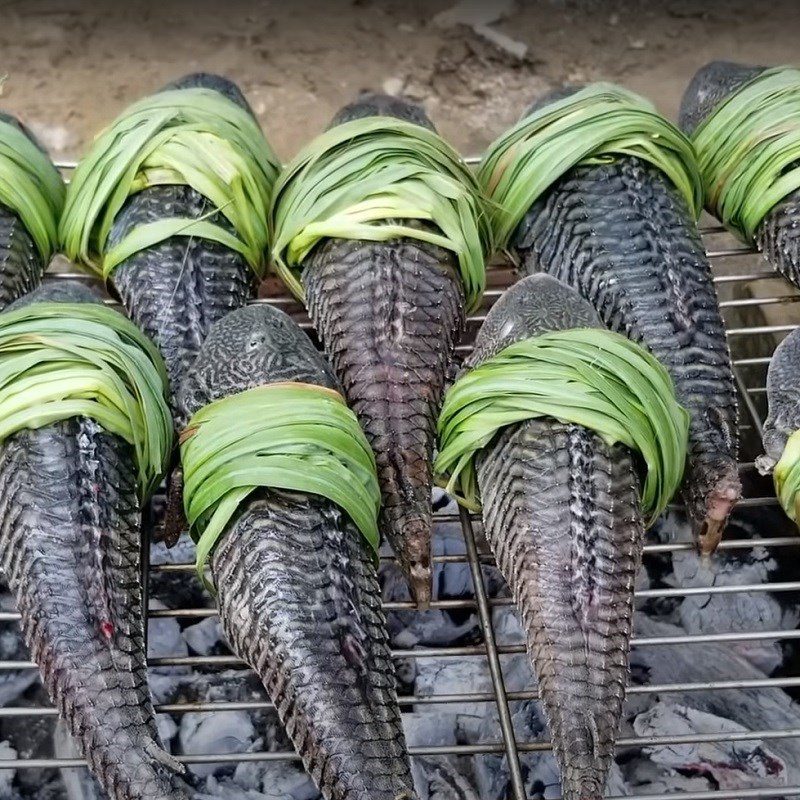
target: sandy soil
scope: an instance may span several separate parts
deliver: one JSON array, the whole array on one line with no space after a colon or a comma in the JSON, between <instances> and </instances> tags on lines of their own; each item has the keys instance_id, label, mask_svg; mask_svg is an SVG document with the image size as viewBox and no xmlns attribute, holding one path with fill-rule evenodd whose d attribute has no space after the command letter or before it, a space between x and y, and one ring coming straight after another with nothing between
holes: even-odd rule
<instances>
[{"instance_id":1,"label":"sandy soil","mask_svg":"<svg viewBox=\"0 0 800 800\"><path fill-rule=\"evenodd\" d=\"M485 2L490 31L505 34L527 50L522 57L502 48L466 25L442 25L440 14L453 6L456 0L352 0L283 2L230 0L87 2L0 0L3 22L0 32L1 73L6 73L0 105L24 118L41 136L58 159L79 156L92 136L129 102L188 71L209 70L228 75L242 86L280 156L288 157L325 125L338 107L365 89L403 92L422 102L443 133L465 152L475 153L514 119L532 98L556 82L606 78L649 95L665 113L675 116L683 88L696 68L714 57L761 63L800 62L800 3L781 0L763 6L738 0L726 3L677 0L663 4L632 2L557 2Z\"/></svg>"}]
</instances>

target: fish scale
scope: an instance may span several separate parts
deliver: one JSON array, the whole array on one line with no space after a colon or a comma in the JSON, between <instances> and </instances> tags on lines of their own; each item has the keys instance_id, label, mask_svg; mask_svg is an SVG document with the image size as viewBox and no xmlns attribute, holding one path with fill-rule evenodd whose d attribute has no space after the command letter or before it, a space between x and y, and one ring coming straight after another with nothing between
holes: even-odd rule
<instances>
[{"instance_id":1,"label":"fish scale","mask_svg":"<svg viewBox=\"0 0 800 800\"><path fill-rule=\"evenodd\" d=\"M137 253L120 263L111 274L110 280L134 322L155 342L164 357L173 393L196 356L211 326L230 311L245 304L251 293L252 277L250 268L241 255L216 242L200 238L172 237L167 240ZM209 201L189 186L158 186L146 189L132 196L116 217L109 236L109 246L115 245L134 229L144 224L175 217L200 218L209 215ZM221 214L217 213L207 218L232 232L232 227Z\"/></svg>"},{"instance_id":2,"label":"fish scale","mask_svg":"<svg viewBox=\"0 0 800 800\"><path fill-rule=\"evenodd\" d=\"M800 287L800 191L795 191L780 202L766 215L756 230L756 244L768 262L796 286Z\"/></svg>"},{"instance_id":3,"label":"fish scale","mask_svg":"<svg viewBox=\"0 0 800 800\"><path fill-rule=\"evenodd\" d=\"M0 204L0 311L12 302L33 289L41 282L41 277L44 270L41 257L32 238L25 228L19 216Z\"/></svg>"},{"instance_id":4,"label":"fish scale","mask_svg":"<svg viewBox=\"0 0 800 800\"><path fill-rule=\"evenodd\" d=\"M607 326L645 345L671 373L678 399L690 413L690 456L683 490L696 532L703 536L705 518L722 522L741 491L737 468L737 406L730 356L710 269L703 247L684 200L657 169L631 156L609 164L577 166L534 205L519 228L516 241L523 273L545 272L573 286L596 307ZM713 550L719 538L716 533L703 542L706 550Z\"/></svg>"},{"instance_id":5,"label":"fish scale","mask_svg":"<svg viewBox=\"0 0 800 800\"><path fill-rule=\"evenodd\" d=\"M223 628L234 652L258 673L295 747L326 800L415 800L413 783L397 699L395 677L376 572L374 552L354 524L333 503L317 495L258 488L241 505L236 517L219 539L210 561ZM259 304L235 311L213 328L182 387L178 406L186 419L215 399L274 382L295 381L341 390L330 367L306 335L290 318L275 308Z\"/></svg>"},{"instance_id":6,"label":"fish scale","mask_svg":"<svg viewBox=\"0 0 800 800\"><path fill-rule=\"evenodd\" d=\"M456 342L464 323L464 297L453 254L440 248L407 239L376 242L329 239L308 259L302 276L309 313L344 389L375 453L383 499L381 528L398 556L419 603L424 606L430 602L431 468L436 423L448 368Z\"/></svg>"},{"instance_id":7,"label":"fish scale","mask_svg":"<svg viewBox=\"0 0 800 800\"><path fill-rule=\"evenodd\" d=\"M643 541L637 482L630 453L620 445L609 449L599 437L579 427L544 418L510 426L479 456L477 474L482 499L485 531L500 568L508 580L523 621L554 748L562 770L562 789L565 800L602 797L613 754L626 687L633 608L633 586L641 560Z\"/></svg>"},{"instance_id":8,"label":"fish scale","mask_svg":"<svg viewBox=\"0 0 800 800\"><path fill-rule=\"evenodd\" d=\"M304 764L326 798L357 800L396 800L413 797L413 787L405 751L401 719L397 703L394 672L371 552L360 532L330 502L320 498L262 490L241 515L214 552L212 568L224 630L235 651L258 672Z\"/></svg>"},{"instance_id":9,"label":"fish scale","mask_svg":"<svg viewBox=\"0 0 800 800\"><path fill-rule=\"evenodd\" d=\"M140 563L140 519L133 448L89 419L71 419L34 430L23 430L9 438L0 450L0 560L21 616L23 633L50 696L89 763L91 770L112 800L178 800L189 797L177 774L182 768L162 749L147 683Z\"/></svg>"}]
</instances>

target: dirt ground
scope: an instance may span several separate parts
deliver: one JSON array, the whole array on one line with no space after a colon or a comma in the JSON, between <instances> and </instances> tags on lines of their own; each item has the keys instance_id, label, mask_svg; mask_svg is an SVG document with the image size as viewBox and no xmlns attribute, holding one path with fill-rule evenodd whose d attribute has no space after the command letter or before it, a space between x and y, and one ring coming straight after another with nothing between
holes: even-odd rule
<instances>
[{"instance_id":1,"label":"dirt ground","mask_svg":"<svg viewBox=\"0 0 800 800\"><path fill-rule=\"evenodd\" d=\"M335 0L268 1L220 0L102 3L47 0L0 0L0 74L6 73L0 105L19 115L39 133L58 159L79 156L91 137L129 102L188 71L205 70L221 72L240 83L280 156L288 157L325 125L338 107L366 89L405 93L423 104L443 134L466 153L476 153L517 116L535 95L557 82L611 79L650 96L664 112L675 117L683 88L697 67L716 57L758 63L800 62L800 2L779 0L767 4L681 0L661 4L640 2L469 0L451 12L457 0ZM497 33L511 38L496 44Z\"/></svg>"}]
</instances>

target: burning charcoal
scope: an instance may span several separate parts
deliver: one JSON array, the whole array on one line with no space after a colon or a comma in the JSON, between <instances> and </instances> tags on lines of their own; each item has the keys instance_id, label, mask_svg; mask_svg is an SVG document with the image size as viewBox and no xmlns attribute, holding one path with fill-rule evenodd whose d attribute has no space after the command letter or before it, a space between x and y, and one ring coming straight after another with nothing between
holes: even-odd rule
<instances>
[{"instance_id":1,"label":"burning charcoal","mask_svg":"<svg viewBox=\"0 0 800 800\"><path fill-rule=\"evenodd\" d=\"M735 594L697 595L685 597L679 608L680 622L688 633L713 633L723 631L758 629L771 630L796 627L800 617L796 602L784 609L777 597L766 592L744 592ZM694 553L685 552L673 554L674 584L682 586L727 586L768 583L777 567L776 559L764 548L741 551L724 551L707 564ZM769 674L782 665L783 651L779 642L746 642L734 644L735 649L757 667Z\"/></svg>"},{"instance_id":2,"label":"burning charcoal","mask_svg":"<svg viewBox=\"0 0 800 800\"><path fill-rule=\"evenodd\" d=\"M714 742L645 747L644 751L652 761L685 775L697 775L710 778L714 788L722 790L736 790L769 786L782 786L788 784L787 765L761 741L743 742ZM734 733L747 731L745 727L728 719L703 712L691 707L669 702L660 701L647 712L636 717L633 724L637 735L644 737L717 733Z\"/></svg>"},{"instance_id":3,"label":"burning charcoal","mask_svg":"<svg viewBox=\"0 0 800 800\"><path fill-rule=\"evenodd\" d=\"M2 670L0 674L0 706L10 705L32 685L37 682L38 676L35 670ZM27 649L24 643L19 625L16 623L0 626L0 659L13 661L20 660L24 661L28 659ZM11 595L3 594L0 598L0 610L6 612L15 610L15 604Z\"/></svg>"},{"instance_id":4,"label":"burning charcoal","mask_svg":"<svg viewBox=\"0 0 800 800\"><path fill-rule=\"evenodd\" d=\"M654 763L648 759L637 759L623 764L622 769L626 782L633 792L638 793L639 788L644 788L648 794L695 792L701 792L713 789L711 781L705 778L696 776L687 777L671 769L667 769Z\"/></svg>"},{"instance_id":5,"label":"burning charcoal","mask_svg":"<svg viewBox=\"0 0 800 800\"><path fill-rule=\"evenodd\" d=\"M200 582L193 572L161 572L151 571L150 580L150 594L170 608L187 608L207 605L208 599ZM183 533L173 548L167 548L163 542L154 542L151 546L151 565L182 564L194 564L196 559L195 545L187 533Z\"/></svg>"},{"instance_id":6,"label":"burning charcoal","mask_svg":"<svg viewBox=\"0 0 800 800\"><path fill-rule=\"evenodd\" d=\"M435 713L431 713L431 707L427 706L423 711L403 715L403 726L407 743L410 747L419 746L426 746L453 745L457 743L456 729L458 722L458 714L454 712L446 712L443 707Z\"/></svg>"},{"instance_id":7,"label":"burning charcoal","mask_svg":"<svg viewBox=\"0 0 800 800\"><path fill-rule=\"evenodd\" d=\"M633 681L639 683L712 682L717 681L763 679L766 674L727 645L707 642L701 646L668 645L634 648L631 663ZM706 692L670 692L668 701L729 720L749 730L779 730L800 728L800 708L782 689L760 688L755 689L739 688ZM789 737L769 742L770 752L785 765L787 780L792 783L800 781L800 741ZM646 637L682 635L683 629L640 614L636 617L635 626L638 636ZM653 698L642 695L630 695L626 708L629 717L644 713L650 708Z\"/></svg>"},{"instance_id":8,"label":"burning charcoal","mask_svg":"<svg viewBox=\"0 0 800 800\"><path fill-rule=\"evenodd\" d=\"M189 755L241 753L248 751L256 738L253 726L248 714L243 711L221 711L212 713L188 713L183 715L180 726L179 737L182 752ZM225 765L217 763L193 764L188 768L198 777L206 777L213 774Z\"/></svg>"},{"instance_id":9,"label":"burning charcoal","mask_svg":"<svg viewBox=\"0 0 800 800\"><path fill-rule=\"evenodd\" d=\"M225 646L221 624L219 618L215 616L205 618L199 623L189 626L183 630L182 636L191 651L200 655L209 655Z\"/></svg>"},{"instance_id":10,"label":"burning charcoal","mask_svg":"<svg viewBox=\"0 0 800 800\"><path fill-rule=\"evenodd\" d=\"M448 757L417 757L412 759L412 771L419 800L482 800L471 784L459 770L455 759Z\"/></svg>"},{"instance_id":11,"label":"burning charcoal","mask_svg":"<svg viewBox=\"0 0 800 800\"><path fill-rule=\"evenodd\" d=\"M16 772L14 769L4 769L0 771L0 800L15 800L19 796L12 786ZM0 761L12 760L17 758L18 753L10 744L7 740L0 742Z\"/></svg>"},{"instance_id":12,"label":"burning charcoal","mask_svg":"<svg viewBox=\"0 0 800 800\"><path fill-rule=\"evenodd\" d=\"M259 798L265 797L269 800L319 800L320 795L309 775L305 772L300 764L293 762L276 762L262 761L238 764L231 778L223 778L209 777L205 791L213 793L217 791L222 798L239 797L236 791L249 791ZM263 750L263 740L258 740L254 746ZM279 749L288 749L284 746Z\"/></svg>"}]
</instances>

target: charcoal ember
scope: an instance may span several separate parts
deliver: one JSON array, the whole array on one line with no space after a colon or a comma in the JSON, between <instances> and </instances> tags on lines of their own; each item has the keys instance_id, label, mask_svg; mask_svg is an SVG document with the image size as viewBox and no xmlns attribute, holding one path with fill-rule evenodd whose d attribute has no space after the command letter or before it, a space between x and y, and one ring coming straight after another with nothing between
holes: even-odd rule
<instances>
[{"instance_id":1,"label":"charcoal ember","mask_svg":"<svg viewBox=\"0 0 800 800\"><path fill-rule=\"evenodd\" d=\"M786 604L787 598L760 591L729 594L695 595L685 597L678 609L680 623L687 632L696 634L756 629L761 630L773 630L795 628L800 620L800 608L795 601ZM761 584L771 582L778 565L773 553L762 546L746 550L721 551L713 559L704 561L693 552L680 552L673 555L673 578L667 582L677 586L742 586L748 584ZM780 667L783 661L783 649L779 642L771 641L734 643L732 647L764 672L770 673Z\"/></svg>"},{"instance_id":2,"label":"charcoal ember","mask_svg":"<svg viewBox=\"0 0 800 800\"><path fill-rule=\"evenodd\" d=\"M443 756L439 757L418 757L412 758L412 769L418 800L482 800L472 784L465 775L469 770L468 763L461 764L454 757Z\"/></svg>"},{"instance_id":3,"label":"charcoal ember","mask_svg":"<svg viewBox=\"0 0 800 800\"><path fill-rule=\"evenodd\" d=\"M757 741L707 742L684 744L655 745L643 748L643 752L656 764L685 775L696 775L707 778L716 790L737 790L767 786L778 787L788 784L787 764L769 748L766 742ZM725 733L742 733L747 730L744 726L729 719L670 701L659 701L651 709L635 718L633 725L636 734L641 737Z\"/></svg>"},{"instance_id":4,"label":"charcoal ember","mask_svg":"<svg viewBox=\"0 0 800 800\"><path fill-rule=\"evenodd\" d=\"M220 620L218 616L206 618L195 624L184 628L181 634L191 652L200 655L209 655L228 650L224 637Z\"/></svg>"},{"instance_id":5,"label":"charcoal ember","mask_svg":"<svg viewBox=\"0 0 800 800\"><path fill-rule=\"evenodd\" d=\"M644 684L692 683L764 679L766 675L726 643L705 642L701 645L664 645L633 648L631 659L632 683ZM739 688L699 692L669 692L669 702L726 719L751 731L797 729L800 725L800 707L780 688ZM792 738L782 738L769 741L770 752L785 765L787 780L793 784L800 781L800 741ZM677 626L640 614L634 619L637 636L650 637L683 635L685 630ZM629 720L647 712L654 704L653 695L629 695L626 705L626 715Z\"/></svg>"},{"instance_id":6,"label":"charcoal ember","mask_svg":"<svg viewBox=\"0 0 800 800\"><path fill-rule=\"evenodd\" d=\"M212 713L183 713L179 733L179 740L182 753L189 755L224 754L244 753L250 750L256 739L254 726L246 711L217 711ZM210 763L208 764L191 764L188 769L197 776L206 777L226 768L226 764Z\"/></svg>"},{"instance_id":7,"label":"charcoal ember","mask_svg":"<svg viewBox=\"0 0 800 800\"><path fill-rule=\"evenodd\" d=\"M186 608L207 606L209 602L208 596L194 571L163 572L156 570L151 570L149 585L151 597L157 599L170 608ZM183 533L174 547L169 548L162 542L151 543L150 564L154 566L176 564L195 564L196 548L188 534Z\"/></svg>"},{"instance_id":8,"label":"charcoal ember","mask_svg":"<svg viewBox=\"0 0 800 800\"><path fill-rule=\"evenodd\" d=\"M36 670L28 669L24 670L0 670L0 706L6 706L11 705L33 685L38 682L38 674ZM19 624L14 622L0 625L0 660L7 661L27 661L30 657L24 642ZM12 612L16 610L14 599L10 594L2 594L0 598L0 609L4 612Z\"/></svg>"}]
</instances>

